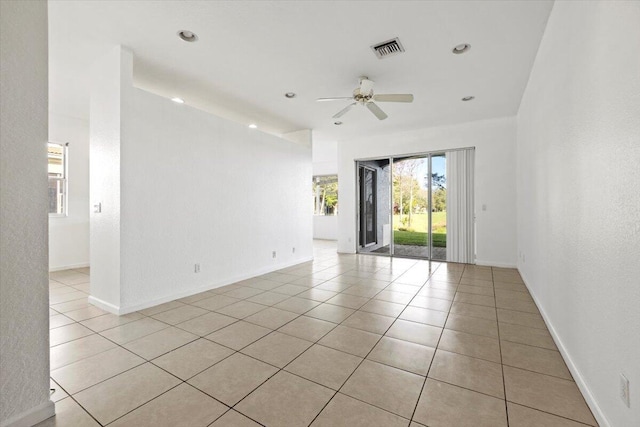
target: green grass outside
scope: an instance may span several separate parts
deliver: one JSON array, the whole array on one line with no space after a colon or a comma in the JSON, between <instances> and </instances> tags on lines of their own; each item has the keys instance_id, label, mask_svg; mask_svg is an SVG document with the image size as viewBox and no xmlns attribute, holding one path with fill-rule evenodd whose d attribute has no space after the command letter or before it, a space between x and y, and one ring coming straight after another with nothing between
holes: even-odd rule
<instances>
[{"instance_id":1,"label":"green grass outside","mask_svg":"<svg viewBox=\"0 0 640 427\"><path fill-rule=\"evenodd\" d=\"M394 236L394 244L401 245L428 246L428 233L424 232L419 232L397 231L394 230L393 234ZM433 233L433 247L446 247L446 233Z\"/></svg>"},{"instance_id":2,"label":"green grass outside","mask_svg":"<svg viewBox=\"0 0 640 427\"><path fill-rule=\"evenodd\" d=\"M425 212L424 214L413 214L412 217L411 228L413 231L426 233L428 230L428 216ZM442 233L446 234L446 212L433 212L432 221L432 225L436 233ZM394 230L396 230L400 227L404 227L409 228L408 219L407 220L406 225L401 222L399 215L394 215L393 220ZM408 217L408 215L404 214L403 219Z\"/></svg>"}]
</instances>

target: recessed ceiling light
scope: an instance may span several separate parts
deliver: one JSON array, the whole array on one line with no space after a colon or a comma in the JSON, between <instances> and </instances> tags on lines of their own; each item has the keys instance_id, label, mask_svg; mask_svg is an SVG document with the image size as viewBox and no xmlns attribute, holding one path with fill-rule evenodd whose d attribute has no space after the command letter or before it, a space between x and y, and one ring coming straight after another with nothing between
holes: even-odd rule
<instances>
[{"instance_id":1,"label":"recessed ceiling light","mask_svg":"<svg viewBox=\"0 0 640 427\"><path fill-rule=\"evenodd\" d=\"M467 43L463 44L460 44L454 47L452 51L455 54L461 54L467 52L470 48L471 47L470 44L465 44Z\"/></svg>"},{"instance_id":2,"label":"recessed ceiling light","mask_svg":"<svg viewBox=\"0 0 640 427\"><path fill-rule=\"evenodd\" d=\"M171 98L172 101L177 103L182 104L185 102L182 98L176 97Z\"/></svg>"},{"instance_id":3,"label":"recessed ceiling light","mask_svg":"<svg viewBox=\"0 0 640 427\"><path fill-rule=\"evenodd\" d=\"M198 36L194 33L190 31L186 30L182 30L177 33L178 36L183 40L187 42L194 42L198 40Z\"/></svg>"},{"instance_id":4,"label":"recessed ceiling light","mask_svg":"<svg viewBox=\"0 0 640 427\"><path fill-rule=\"evenodd\" d=\"M337 125L338 126L343 124L344 123L340 121L336 121L335 120L334 125Z\"/></svg>"},{"instance_id":5,"label":"recessed ceiling light","mask_svg":"<svg viewBox=\"0 0 640 427\"><path fill-rule=\"evenodd\" d=\"M476 98L473 96L465 96L467 97L464 97L460 100L467 102L465 101L470 101Z\"/></svg>"},{"instance_id":6,"label":"recessed ceiling light","mask_svg":"<svg viewBox=\"0 0 640 427\"><path fill-rule=\"evenodd\" d=\"M248 127L252 129L256 129L257 127L257 125L253 123L249 124Z\"/></svg>"},{"instance_id":7,"label":"recessed ceiling light","mask_svg":"<svg viewBox=\"0 0 640 427\"><path fill-rule=\"evenodd\" d=\"M295 98L296 96L297 95L293 92L288 92L284 94L285 97L291 99L291 98Z\"/></svg>"}]
</instances>

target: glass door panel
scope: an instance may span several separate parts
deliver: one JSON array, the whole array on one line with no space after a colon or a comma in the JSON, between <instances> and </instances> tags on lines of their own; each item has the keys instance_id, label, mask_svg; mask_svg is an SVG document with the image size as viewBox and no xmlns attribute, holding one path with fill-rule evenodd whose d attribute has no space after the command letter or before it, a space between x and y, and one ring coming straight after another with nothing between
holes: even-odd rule
<instances>
[{"instance_id":1,"label":"glass door panel","mask_svg":"<svg viewBox=\"0 0 640 427\"><path fill-rule=\"evenodd\" d=\"M357 162L358 178L358 253L373 253L389 255L391 238L390 223L390 162L388 158L375 160Z\"/></svg>"},{"instance_id":2,"label":"glass door panel","mask_svg":"<svg viewBox=\"0 0 640 427\"><path fill-rule=\"evenodd\" d=\"M430 209L429 188L429 165L428 156L411 156L413 157L393 158L393 255L398 256L421 258L429 258L429 213Z\"/></svg>"},{"instance_id":3,"label":"glass door panel","mask_svg":"<svg viewBox=\"0 0 640 427\"><path fill-rule=\"evenodd\" d=\"M376 171L362 166L361 171L362 192L361 190L361 204L362 210L361 214L362 220L361 234L362 232L361 241L364 247L376 244L377 240L376 213L376 209L377 201L375 196L376 178Z\"/></svg>"}]
</instances>

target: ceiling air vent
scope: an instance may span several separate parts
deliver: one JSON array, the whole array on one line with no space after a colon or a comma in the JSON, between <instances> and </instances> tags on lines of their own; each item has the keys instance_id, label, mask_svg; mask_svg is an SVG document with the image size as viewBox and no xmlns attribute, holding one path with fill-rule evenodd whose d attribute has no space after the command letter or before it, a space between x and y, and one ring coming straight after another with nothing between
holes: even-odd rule
<instances>
[{"instance_id":1,"label":"ceiling air vent","mask_svg":"<svg viewBox=\"0 0 640 427\"><path fill-rule=\"evenodd\" d=\"M372 46L371 47L374 52L375 52L376 56L380 59L396 55L401 53L405 51L403 47L398 38L395 38Z\"/></svg>"}]
</instances>

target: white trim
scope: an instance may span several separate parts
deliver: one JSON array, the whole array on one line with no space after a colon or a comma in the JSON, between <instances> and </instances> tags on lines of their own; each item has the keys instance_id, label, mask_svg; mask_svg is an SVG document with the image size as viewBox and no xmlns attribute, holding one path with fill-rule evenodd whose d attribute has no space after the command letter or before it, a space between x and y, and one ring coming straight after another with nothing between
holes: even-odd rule
<instances>
[{"instance_id":1,"label":"white trim","mask_svg":"<svg viewBox=\"0 0 640 427\"><path fill-rule=\"evenodd\" d=\"M581 374L552 324L550 319L542 307L531 288L528 284L524 274L517 268L544 321L554 341L577 385L600 427L610 427L611 425L604 414L594 397L584 378Z\"/></svg>"},{"instance_id":2,"label":"white trim","mask_svg":"<svg viewBox=\"0 0 640 427\"><path fill-rule=\"evenodd\" d=\"M499 262L489 261L476 260L475 264L479 266L489 266L501 268L511 268L515 269L518 267L514 264L506 263Z\"/></svg>"},{"instance_id":3,"label":"white trim","mask_svg":"<svg viewBox=\"0 0 640 427\"><path fill-rule=\"evenodd\" d=\"M41 404L11 418L1 423L0 427L29 427L39 423L55 415L55 404L50 400L49 400Z\"/></svg>"},{"instance_id":4,"label":"white trim","mask_svg":"<svg viewBox=\"0 0 640 427\"><path fill-rule=\"evenodd\" d=\"M343 251L337 250L336 254L356 254L360 255L355 250ZM370 254L364 253L360 254L363 255L368 255Z\"/></svg>"},{"instance_id":5,"label":"white trim","mask_svg":"<svg viewBox=\"0 0 640 427\"><path fill-rule=\"evenodd\" d=\"M53 272L71 269L90 267L90 263L88 262L84 262L86 263L72 264L64 266L49 267L49 272Z\"/></svg>"},{"instance_id":6,"label":"white trim","mask_svg":"<svg viewBox=\"0 0 640 427\"><path fill-rule=\"evenodd\" d=\"M123 307L114 305L89 295L88 302L102 309L114 314L121 315L127 314L179 299L224 286L265 274L313 260L313 256L310 256L292 261L265 267L251 273L237 276L223 280L212 285L208 285L197 288L179 292L137 305Z\"/></svg>"},{"instance_id":7,"label":"white trim","mask_svg":"<svg viewBox=\"0 0 640 427\"><path fill-rule=\"evenodd\" d=\"M96 306L101 309L109 312L113 314L120 315L127 313L122 313L120 307L112 304L90 295L88 298L88 302Z\"/></svg>"}]
</instances>

